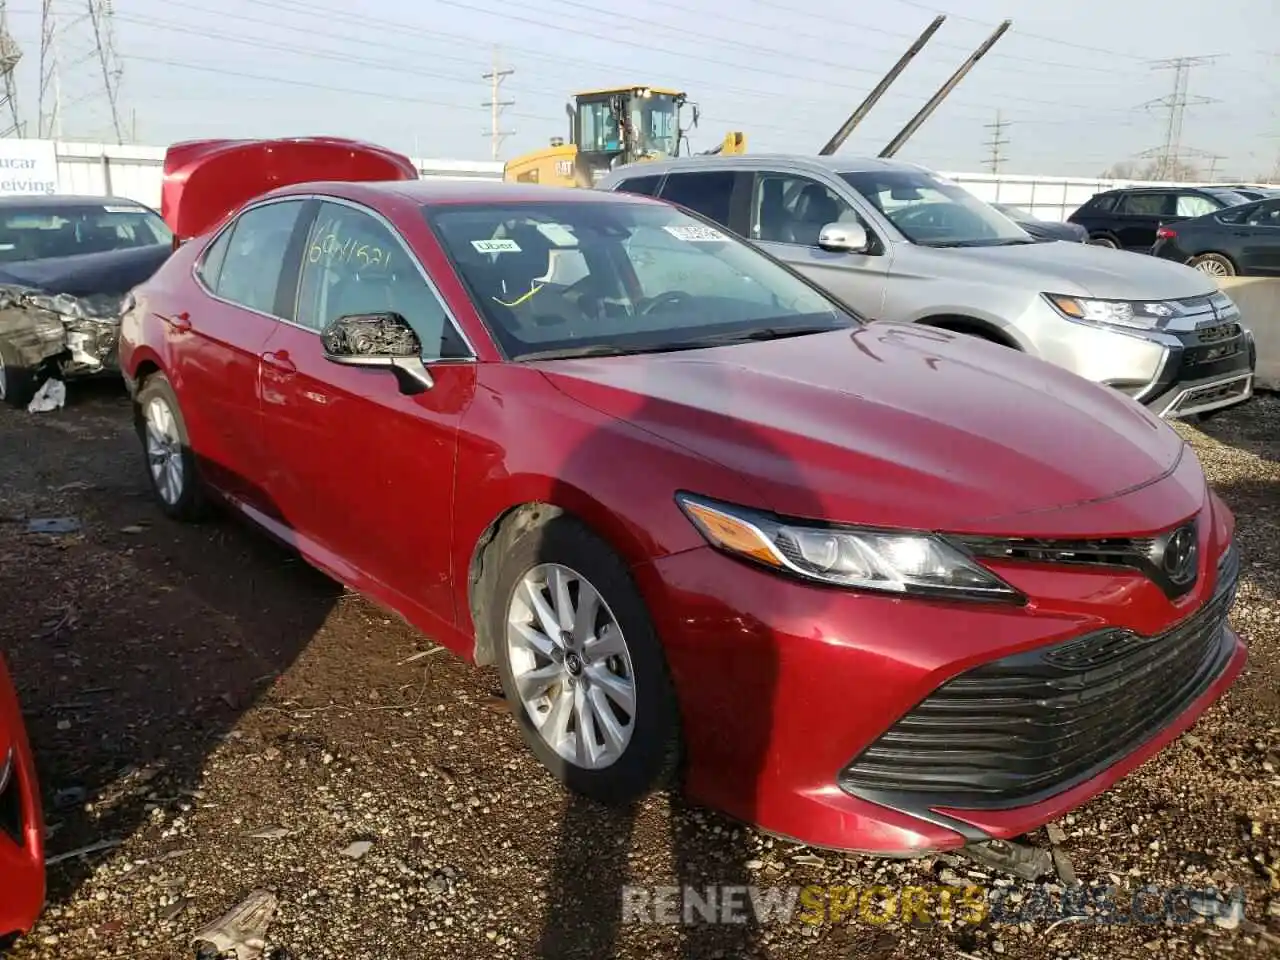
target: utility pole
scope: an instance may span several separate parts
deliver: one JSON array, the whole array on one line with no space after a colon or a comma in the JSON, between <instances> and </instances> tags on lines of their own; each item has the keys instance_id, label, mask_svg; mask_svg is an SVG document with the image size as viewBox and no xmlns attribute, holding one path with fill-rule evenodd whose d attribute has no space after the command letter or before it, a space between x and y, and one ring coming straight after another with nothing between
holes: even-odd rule
<instances>
[{"instance_id":1,"label":"utility pole","mask_svg":"<svg viewBox=\"0 0 1280 960\"><path fill-rule=\"evenodd\" d=\"M23 131L18 109L15 70L22 57L22 50L9 32L7 24L6 0L0 0L0 128L5 136L22 136Z\"/></svg>"},{"instance_id":2,"label":"utility pole","mask_svg":"<svg viewBox=\"0 0 1280 960\"><path fill-rule=\"evenodd\" d=\"M1008 123L1003 120L1001 111L997 109L995 122L983 125L988 129L992 130L991 139L986 143L991 152L986 162L991 173L998 173L1004 158L1001 152L1001 148L1009 143L1009 139L1001 137L1001 133Z\"/></svg>"},{"instance_id":3,"label":"utility pole","mask_svg":"<svg viewBox=\"0 0 1280 960\"><path fill-rule=\"evenodd\" d=\"M493 65L491 71L482 75L483 79L490 81L490 100L481 105L490 108L491 113L490 129L485 135L490 137L491 142L492 160L499 160L502 142L514 132L501 129L500 120L502 110L514 104L514 100L499 100L499 91L502 81L515 72L513 68L502 69L496 45L493 54Z\"/></svg>"},{"instance_id":4,"label":"utility pole","mask_svg":"<svg viewBox=\"0 0 1280 960\"><path fill-rule=\"evenodd\" d=\"M1199 151L1185 151L1182 145L1183 123L1187 106L1217 102L1209 97L1188 97L1189 75L1192 67L1213 61L1216 56L1197 56L1156 61L1151 65L1156 69L1171 69L1175 72L1172 92L1167 96L1150 101L1141 106L1149 109L1160 106L1168 111L1164 141L1162 145L1144 152L1141 157L1156 157L1155 180L1177 179L1183 169L1183 158L1188 154L1199 155Z\"/></svg>"}]
</instances>

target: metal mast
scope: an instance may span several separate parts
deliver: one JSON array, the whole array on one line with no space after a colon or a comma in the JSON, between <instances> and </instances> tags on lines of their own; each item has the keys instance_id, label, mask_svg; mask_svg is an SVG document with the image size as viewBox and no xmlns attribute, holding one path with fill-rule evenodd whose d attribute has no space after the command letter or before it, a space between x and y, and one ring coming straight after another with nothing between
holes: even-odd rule
<instances>
[{"instance_id":1,"label":"metal mast","mask_svg":"<svg viewBox=\"0 0 1280 960\"><path fill-rule=\"evenodd\" d=\"M1215 102L1212 98L1188 96L1189 75L1191 67L1210 62L1216 58L1211 56L1183 57L1157 61L1152 64L1155 69L1172 69L1174 73L1173 91L1168 95L1142 104L1144 108L1162 107L1168 109L1168 115L1164 140L1162 146L1143 152L1142 157L1156 157L1155 180L1175 179L1179 171L1183 156L1188 153L1199 154L1199 151L1184 151L1182 145L1183 123L1187 106L1194 104L1206 104Z\"/></svg>"},{"instance_id":2,"label":"metal mast","mask_svg":"<svg viewBox=\"0 0 1280 960\"><path fill-rule=\"evenodd\" d=\"M2 81L0 88L0 128L5 136L22 136L23 130L18 109L15 74L15 70L22 57L22 51L9 32L7 24L6 0L0 0L0 74Z\"/></svg>"}]
</instances>

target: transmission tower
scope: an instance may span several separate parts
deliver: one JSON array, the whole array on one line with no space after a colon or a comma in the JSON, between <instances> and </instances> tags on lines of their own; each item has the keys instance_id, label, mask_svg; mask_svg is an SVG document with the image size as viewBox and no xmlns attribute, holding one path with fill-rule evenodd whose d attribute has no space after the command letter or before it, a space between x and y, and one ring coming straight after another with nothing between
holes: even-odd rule
<instances>
[{"instance_id":1,"label":"transmission tower","mask_svg":"<svg viewBox=\"0 0 1280 960\"><path fill-rule=\"evenodd\" d=\"M1190 71L1192 67L1213 61L1217 56L1201 56L1197 57L1182 57L1153 62L1154 69L1172 69L1174 73L1173 91L1168 95L1142 104L1145 109L1160 107L1169 111L1163 145L1144 152L1139 156L1156 158L1155 180L1175 179L1181 174L1185 156L1205 156L1201 151L1184 149L1182 145L1183 122L1187 106L1213 103L1218 101L1204 97L1189 97L1188 92Z\"/></svg>"},{"instance_id":2,"label":"transmission tower","mask_svg":"<svg viewBox=\"0 0 1280 960\"><path fill-rule=\"evenodd\" d=\"M113 0L86 0L88 16L92 29L94 43L114 133L118 144L123 144L124 140L119 113L119 88L123 71L115 46L113 19L114 9Z\"/></svg>"},{"instance_id":3,"label":"transmission tower","mask_svg":"<svg viewBox=\"0 0 1280 960\"><path fill-rule=\"evenodd\" d=\"M490 82L490 99L481 105L490 108L491 114L490 130L485 133L491 140L492 159L496 161L499 157L502 143L513 131L501 129L500 121L501 113L505 108L514 105L514 100L499 100L499 91L502 81L515 72L513 68L501 69L498 48L494 47L492 70L481 77Z\"/></svg>"},{"instance_id":4,"label":"transmission tower","mask_svg":"<svg viewBox=\"0 0 1280 960\"><path fill-rule=\"evenodd\" d=\"M990 152L986 163L991 173L998 173L1004 160L1001 148L1009 143L1008 139L1001 136L1004 129L1009 123L1002 118L1001 111L997 110L994 123L984 124L986 128L992 130L991 138L987 143Z\"/></svg>"},{"instance_id":5,"label":"transmission tower","mask_svg":"<svg viewBox=\"0 0 1280 960\"><path fill-rule=\"evenodd\" d=\"M21 49L9 32L7 22L6 0L0 0L0 78L3 82L0 86L0 128L5 136L21 136L23 132L18 109L15 70L22 57Z\"/></svg>"},{"instance_id":6,"label":"transmission tower","mask_svg":"<svg viewBox=\"0 0 1280 960\"><path fill-rule=\"evenodd\" d=\"M38 137L61 139L65 120L65 108L83 102L106 104L112 135L118 144L124 142L124 133L120 118L120 88L123 71L115 44L113 0L42 0L39 78ZM73 87L70 99L64 98L64 82Z\"/></svg>"}]
</instances>

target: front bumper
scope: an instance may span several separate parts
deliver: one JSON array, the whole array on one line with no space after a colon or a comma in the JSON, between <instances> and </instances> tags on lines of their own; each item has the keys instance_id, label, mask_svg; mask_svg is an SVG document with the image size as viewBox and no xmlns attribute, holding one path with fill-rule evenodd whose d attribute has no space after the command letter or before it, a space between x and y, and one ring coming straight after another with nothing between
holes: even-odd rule
<instances>
[{"instance_id":1,"label":"front bumper","mask_svg":"<svg viewBox=\"0 0 1280 960\"><path fill-rule=\"evenodd\" d=\"M17 701L4 666L0 662L0 937L30 931L43 907L45 891L43 824L36 774Z\"/></svg>"},{"instance_id":2,"label":"front bumper","mask_svg":"<svg viewBox=\"0 0 1280 960\"><path fill-rule=\"evenodd\" d=\"M990 562L1003 578L1035 600L1030 606L933 602L810 586L750 567L705 547L638 567L636 578L656 618L680 702L687 750L686 789L693 799L807 845L890 856L917 856L991 838L1009 839L1041 826L1104 791L1187 729L1230 685L1245 665L1245 648L1224 624L1235 583L1229 561L1220 577L1216 567L1229 537L1229 513L1217 503L1218 520L1202 524L1200 572L1196 589L1174 602L1140 572L1104 566ZM992 714L999 730L973 723L974 714L937 722L952 706L944 703L919 725L922 707L936 707L945 692L1044 662L1112 628L1152 639L1144 649L1175 649L1181 656L1137 667L1124 661L1121 676L1062 670L1056 721L1033 717L1043 689L1024 689L1025 725ZM1074 750L1075 737L1095 729L1098 703L1115 705L1113 721L1094 752ZM1179 622L1200 617L1213 621L1195 642L1175 639Z\"/></svg>"}]
</instances>

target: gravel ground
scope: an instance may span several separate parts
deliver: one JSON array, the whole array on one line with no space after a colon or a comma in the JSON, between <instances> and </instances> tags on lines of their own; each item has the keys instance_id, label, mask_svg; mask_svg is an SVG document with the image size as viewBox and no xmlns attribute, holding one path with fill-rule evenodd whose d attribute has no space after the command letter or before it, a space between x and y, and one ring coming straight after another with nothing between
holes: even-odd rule
<instances>
[{"instance_id":1,"label":"gravel ground","mask_svg":"<svg viewBox=\"0 0 1280 960\"><path fill-rule=\"evenodd\" d=\"M285 958L548 957L1025 957L1280 956L1280 774L1280 398L1266 398L1186 432L1216 487L1237 513L1246 570L1233 623L1251 647L1251 666L1231 692L1187 735L1109 792L1060 823L1079 879L1133 889L1147 883L1245 889L1245 918L1183 924L998 923L913 925L864 923L665 926L620 923L619 886L628 875L632 883L873 884L936 884L985 877L965 861L943 858L908 863L843 857L772 840L720 817L656 796L627 819L569 799L527 754L499 695L497 677L436 650L427 639L330 582L262 537L226 519L193 529L169 523L150 504L127 401L115 385L80 384L65 410L40 416L0 409L0 644L19 686L39 762L53 857L101 841L118 845L51 865L49 904L38 929L11 949L15 958L192 958L191 934L261 886L278 894L279 910L268 934L267 955ZM27 534L25 518L78 517L80 532L55 536Z\"/></svg>"}]
</instances>

